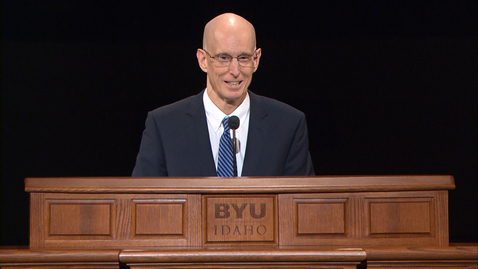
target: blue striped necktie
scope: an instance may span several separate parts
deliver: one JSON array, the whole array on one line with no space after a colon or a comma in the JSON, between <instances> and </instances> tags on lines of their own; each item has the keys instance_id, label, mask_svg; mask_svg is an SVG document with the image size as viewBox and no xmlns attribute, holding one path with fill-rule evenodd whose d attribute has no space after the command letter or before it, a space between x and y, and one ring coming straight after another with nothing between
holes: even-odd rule
<instances>
[{"instance_id":1,"label":"blue striped necktie","mask_svg":"<svg viewBox=\"0 0 478 269\"><path fill-rule=\"evenodd\" d=\"M232 141L230 135L230 129L228 125L228 121L229 117L226 116L222 121L224 127L224 131L220 139L219 148L218 158L217 175L219 177L231 177L234 175L233 160L233 148Z\"/></svg>"}]
</instances>

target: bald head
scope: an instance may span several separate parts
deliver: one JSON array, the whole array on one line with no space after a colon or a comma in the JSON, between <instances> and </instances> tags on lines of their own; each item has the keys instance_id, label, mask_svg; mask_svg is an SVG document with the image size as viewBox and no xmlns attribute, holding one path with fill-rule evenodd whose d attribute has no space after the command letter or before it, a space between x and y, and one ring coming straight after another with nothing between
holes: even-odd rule
<instances>
[{"instance_id":1,"label":"bald head","mask_svg":"<svg viewBox=\"0 0 478 269\"><path fill-rule=\"evenodd\" d=\"M234 111L245 99L248 93L248 88L251 82L253 73L257 70L261 55L261 49L256 48L255 30L252 24L243 18L235 14L229 13L225 13L214 18L206 25L204 30L203 49L198 49L196 54L200 68L207 73L207 94L211 101L223 112L228 115ZM229 62L225 62L224 59L229 59Z\"/></svg>"},{"instance_id":2,"label":"bald head","mask_svg":"<svg viewBox=\"0 0 478 269\"><path fill-rule=\"evenodd\" d=\"M206 24L204 31L203 42L203 48L207 50L213 50L216 42L227 40L229 43L243 44L247 42L252 46L251 50L255 50L256 46L256 42L255 31L253 25L241 16L231 13L227 13L219 15Z\"/></svg>"}]
</instances>

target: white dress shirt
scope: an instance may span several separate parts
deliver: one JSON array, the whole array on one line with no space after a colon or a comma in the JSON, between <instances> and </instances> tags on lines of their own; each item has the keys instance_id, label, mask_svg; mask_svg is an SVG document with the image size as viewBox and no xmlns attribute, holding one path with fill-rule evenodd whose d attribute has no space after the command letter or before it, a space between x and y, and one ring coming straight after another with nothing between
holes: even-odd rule
<instances>
[{"instance_id":1,"label":"white dress shirt","mask_svg":"<svg viewBox=\"0 0 478 269\"><path fill-rule=\"evenodd\" d=\"M224 128L222 124L223 117L236 115L240 120L240 124L238 129L236 129L236 137L240 146L240 150L236 155L238 177L242 175L242 171L246 149L249 123L250 109L250 101L248 93L247 93L246 97L240 106L229 115L227 115L223 112L212 102L207 93L207 88L203 95L203 99L207 122L211 148L217 171L219 144ZM231 139L232 137L232 129L231 131Z\"/></svg>"}]
</instances>

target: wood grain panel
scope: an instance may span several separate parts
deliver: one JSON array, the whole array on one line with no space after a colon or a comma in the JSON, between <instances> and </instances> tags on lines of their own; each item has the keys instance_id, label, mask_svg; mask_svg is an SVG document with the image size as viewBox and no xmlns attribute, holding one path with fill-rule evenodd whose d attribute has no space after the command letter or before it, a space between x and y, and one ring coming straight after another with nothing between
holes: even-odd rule
<instances>
[{"instance_id":1,"label":"wood grain panel","mask_svg":"<svg viewBox=\"0 0 478 269\"><path fill-rule=\"evenodd\" d=\"M337 234L346 235L346 226L347 226L349 211L348 213L347 199L318 199L314 200L295 200L297 216L297 235L316 234Z\"/></svg>"},{"instance_id":2,"label":"wood grain panel","mask_svg":"<svg viewBox=\"0 0 478 269\"><path fill-rule=\"evenodd\" d=\"M39 195L33 192L32 207L37 210L32 214L32 227L32 238L30 246L33 249L70 249L103 248L115 249L129 247L178 246L197 246L202 244L202 234L196 231L201 231L201 200L200 195L158 194L128 194L68 193L47 193ZM137 221L136 214L136 205L139 205L139 213ZM64 221L68 219L76 223L74 225ZM139 235L135 232L139 226ZM105 205L111 206L107 211ZM189 203L190 197L194 204ZM109 213L110 219L105 218ZM52 217L50 211L54 213Z\"/></svg>"},{"instance_id":3,"label":"wood grain panel","mask_svg":"<svg viewBox=\"0 0 478 269\"><path fill-rule=\"evenodd\" d=\"M389 261L391 262L381 263L370 262L367 266L367 268L391 269L415 269L419 268L420 269L476 269L476 265L471 262L461 261L463 262L451 261L431 261L425 262L421 261L413 262L403 262Z\"/></svg>"},{"instance_id":4,"label":"wood grain panel","mask_svg":"<svg viewBox=\"0 0 478 269\"><path fill-rule=\"evenodd\" d=\"M278 227L279 231L279 246L292 246L297 244L296 241L295 225L294 210L294 198L292 194L279 194L277 199L278 201L278 213L279 223Z\"/></svg>"},{"instance_id":5,"label":"wood grain panel","mask_svg":"<svg viewBox=\"0 0 478 269\"><path fill-rule=\"evenodd\" d=\"M319 194L279 194L279 219L280 245L292 245L296 246L303 245L351 246L357 238L357 211L357 206L358 194L328 193L323 193Z\"/></svg>"},{"instance_id":6,"label":"wood grain panel","mask_svg":"<svg viewBox=\"0 0 478 269\"><path fill-rule=\"evenodd\" d=\"M365 248L367 255L367 268L385 268L394 269L403 268L407 269L416 268L425 269L423 268L438 269L450 269L454 268L467 269L476 269L478 265L478 249L476 243L473 245L460 245L445 247L435 247L431 246L419 247L385 247Z\"/></svg>"},{"instance_id":7,"label":"wood grain panel","mask_svg":"<svg viewBox=\"0 0 478 269\"><path fill-rule=\"evenodd\" d=\"M390 245L403 246L447 246L448 233L445 210L447 205L442 203L446 201L446 196L440 191L423 191L417 192L405 191L403 192L385 192L333 193L299 194L279 194L279 213L280 219L279 228L281 245L366 246ZM343 208L339 206L342 202Z\"/></svg>"},{"instance_id":8,"label":"wood grain panel","mask_svg":"<svg viewBox=\"0 0 478 269\"><path fill-rule=\"evenodd\" d=\"M49 236L60 235L112 235L111 231L113 215L112 214L112 206L115 200L48 200L47 202L49 206Z\"/></svg>"},{"instance_id":9,"label":"wood grain panel","mask_svg":"<svg viewBox=\"0 0 478 269\"><path fill-rule=\"evenodd\" d=\"M447 175L405 175L403 176L328 176L302 177L243 177L239 180L235 178L202 177L200 178L194 177L184 178L170 177L154 178L106 177L72 178L25 178L25 191L30 192L94 193L160 193L164 194L207 193L211 194L226 193L258 194L270 193L274 194L281 193L304 193L357 192L371 191L376 192L416 190L449 190L455 188L453 176Z\"/></svg>"},{"instance_id":10,"label":"wood grain panel","mask_svg":"<svg viewBox=\"0 0 478 269\"><path fill-rule=\"evenodd\" d=\"M135 235L184 235L185 224L185 210L184 205L187 200L166 200L146 201L134 200L135 212Z\"/></svg>"},{"instance_id":11,"label":"wood grain panel","mask_svg":"<svg viewBox=\"0 0 478 269\"><path fill-rule=\"evenodd\" d=\"M442 204L447 200L440 198L440 192L434 191L412 191L409 192L364 193L363 196L364 201L362 218L363 218L360 238L364 243L375 242L384 246L390 245L397 246L448 246L448 240L447 215L443 209L447 208L447 204ZM363 246L374 246L371 244L367 244Z\"/></svg>"},{"instance_id":12,"label":"wood grain panel","mask_svg":"<svg viewBox=\"0 0 478 269\"><path fill-rule=\"evenodd\" d=\"M116 226L114 232L115 232L115 236L117 240L129 240L132 236L132 224L131 217L132 213L131 204L131 197L129 200L127 197L123 198L118 195L116 201L117 210L116 215Z\"/></svg>"},{"instance_id":13,"label":"wood grain panel","mask_svg":"<svg viewBox=\"0 0 478 269\"><path fill-rule=\"evenodd\" d=\"M0 268L4 269L9 268L16 269L39 268L103 268L120 268L119 259L120 250L105 250L99 249L77 250L60 250L56 249L52 250L32 250L27 247L12 247L8 248L0 247Z\"/></svg>"},{"instance_id":14,"label":"wood grain panel","mask_svg":"<svg viewBox=\"0 0 478 269\"><path fill-rule=\"evenodd\" d=\"M26 189L31 192L31 248L98 248L207 246L252 245L257 244L287 246L342 246L346 247L363 246L448 246L448 219L447 190L454 188L452 176L351 176L347 177L277 177L229 179L207 178L41 178L26 180ZM66 205L50 208L51 201L73 201L78 206ZM261 197L267 200L271 196L273 201L246 201L243 197ZM215 217L216 203L220 214L228 211L233 217ZM264 227L273 227L273 236L266 235ZM78 226L67 224L67 219L79 222ZM219 198L207 204L204 197ZM106 210L105 202L110 203L110 209ZM89 220L100 224L89 225ZM219 235L210 239L211 234ZM274 204L272 209L266 206ZM262 204L266 205L263 211Z\"/></svg>"},{"instance_id":15,"label":"wood grain panel","mask_svg":"<svg viewBox=\"0 0 478 269\"><path fill-rule=\"evenodd\" d=\"M282 262L332 262L328 264L333 267L333 262L361 262L366 260L366 252L361 248L327 248L312 246L292 248L282 248L254 245L256 246L242 247L235 246L206 248L178 248L174 249L168 248L160 248L148 250L123 250L120 254L120 261L127 264L142 263L146 261L153 263L188 263L225 262L265 262L265 265L274 262L277 266Z\"/></svg>"},{"instance_id":16,"label":"wood grain panel","mask_svg":"<svg viewBox=\"0 0 478 269\"><path fill-rule=\"evenodd\" d=\"M272 243L277 242L277 230L276 195L204 195L205 236L206 243L217 243L226 242L245 243L249 242L264 243Z\"/></svg>"},{"instance_id":17,"label":"wood grain panel","mask_svg":"<svg viewBox=\"0 0 478 269\"><path fill-rule=\"evenodd\" d=\"M449 224L448 201L448 191L438 190L440 191L435 191L436 202L434 206L435 210L435 215L434 215L436 231L438 231L436 235L437 239L437 245L442 246L449 246ZM478 257L478 251L477 254Z\"/></svg>"},{"instance_id":18,"label":"wood grain panel","mask_svg":"<svg viewBox=\"0 0 478 269\"><path fill-rule=\"evenodd\" d=\"M370 203L371 234L390 233L431 233L430 212L430 202L424 202L409 203L405 202L401 203L395 202L388 202L384 203ZM397 218L392 218L394 214Z\"/></svg>"},{"instance_id":19,"label":"wood grain panel","mask_svg":"<svg viewBox=\"0 0 478 269\"><path fill-rule=\"evenodd\" d=\"M31 193L30 196L30 247L35 248L43 248L44 246L46 232L45 231L46 227L45 222L45 205L44 207L45 202L44 193Z\"/></svg>"},{"instance_id":20,"label":"wood grain panel","mask_svg":"<svg viewBox=\"0 0 478 269\"><path fill-rule=\"evenodd\" d=\"M414 234L426 234L432 237L432 234L435 229L433 198L379 198L377 199L366 199L369 213L368 227L369 231L369 235L377 237L382 236L407 235L411 236Z\"/></svg>"},{"instance_id":21,"label":"wood grain panel","mask_svg":"<svg viewBox=\"0 0 478 269\"><path fill-rule=\"evenodd\" d=\"M202 210L202 196L199 194L188 194L187 197L188 201L187 206L187 221L186 219L187 227L187 245L195 247L202 246L203 242L203 232L202 227L203 223Z\"/></svg>"},{"instance_id":22,"label":"wood grain panel","mask_svg":"<svg viewBox=\"0 0 478 269\"><path fill-rule=\"evenodd\" d=\"M365 248L367 255L367 259L371 261L401 260L401 261L424 260L459 260L478 261L478 247L476 243L473 245L465 245L457 244L452 246L442 247L433 246L413 247L395 247L391 246L373 247L369 247Z\"/></svg>"}]
</instances>

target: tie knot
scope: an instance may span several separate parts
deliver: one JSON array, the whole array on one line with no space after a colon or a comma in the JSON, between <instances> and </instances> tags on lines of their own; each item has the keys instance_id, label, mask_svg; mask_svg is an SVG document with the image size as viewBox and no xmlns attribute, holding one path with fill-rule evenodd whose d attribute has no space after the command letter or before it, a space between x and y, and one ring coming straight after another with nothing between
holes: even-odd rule
<instances>
[{"instance_id":1,"label":"tie knot","mask_svg":"<svg viewBox=\"0 0 478 269\"><path fill-rule=\"evenodd\" d=\"M223 127L224 127L224 131L229 131L229 128L228 123L229 117L226 116L222 121Z\"/></svg>"}]
</instances>

